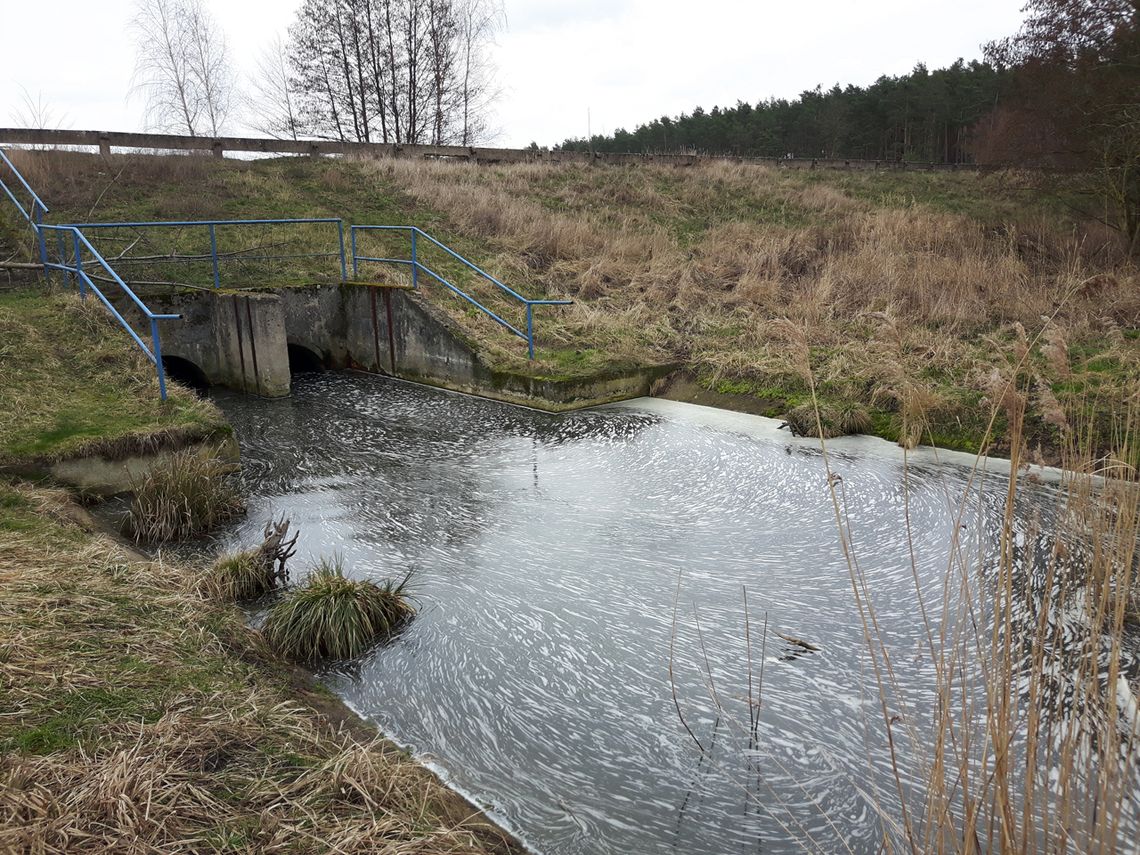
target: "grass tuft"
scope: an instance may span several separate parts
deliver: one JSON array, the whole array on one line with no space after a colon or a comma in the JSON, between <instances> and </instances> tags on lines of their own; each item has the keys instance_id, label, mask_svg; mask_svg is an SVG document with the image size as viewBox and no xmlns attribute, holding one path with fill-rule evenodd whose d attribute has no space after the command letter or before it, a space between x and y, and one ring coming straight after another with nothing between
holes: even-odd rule
<instances>
[{"instance_id":1,"label":"grass tuft","mask_svg":"<svg viewBox=\"0 0 1140 855\"><path fill-rule=\"evenodd\" d=\"M390 580L380 584L367 580L354 580L345 576L343 560L339 556L331 560L322 559L301 586L291 591L271 608L263 631L269 643L283 655L297 661L310 663L322 660L350 659L361 655L373 644L390 636L415 613L406 596L407 577L397 583Z\"/></svg>"},{"instance_id":2,"label":"grass tuft","mask_svg":"<svg viewBox=\"0 0 1140 855\"><path fill-rule=\"evenodd\" d=\"M871 418L866 409L856 403L844 402L835 405L822 404L817 408L810 403L800 404L788 410L783 418L794 436L807 437L821 437L825 439L851 434L868 433L872 425Z\"/></svg>"},{"instance_id":3,"label":"grass tuft","mask_svg":"<svg viewBox=\"0 0 1140 855\"><path fill-rule=\"evenodd\" d=\"M174 453L161 463L151 468L147 474L133 485L133 498L124 525L126 531L139 543L167 543L199 536L243 513L244 502L233 480L234 466L208 451L191 449Z\"/></svg>"},{"instance_id":4,"label":"grass tuft","mask_svg":"<svg viewBox=\"0 0 1140 855\"><path fill-rule=\"evenodd\" d=\"M232 553L222 556L210 567L199 582L199 590L207 595L222 601L238 602L257 598L273 590L276 585L276 580L271 571L267 572L259 549L250 549Z\"/></svg>"}]
</instances>

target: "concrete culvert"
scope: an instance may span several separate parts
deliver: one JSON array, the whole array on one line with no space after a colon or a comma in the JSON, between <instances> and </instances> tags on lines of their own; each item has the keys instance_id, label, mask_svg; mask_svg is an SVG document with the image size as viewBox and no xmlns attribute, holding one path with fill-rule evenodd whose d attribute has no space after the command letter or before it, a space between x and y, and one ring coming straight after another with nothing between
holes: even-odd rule
<instances>
[{"instance_id":1,"label":"concrete culvert","mask_svg":"<svg viewBox=\"0 0 1140 855\"><path fill-rule=\"evenodd\" d=\"M325 368L322 357L314 351L307 347L292 343L288 343L288 353L289 365L291 374L322 372Z\"/></svg>"},{"instance_id":2,"label":"concrete culvert","mask_svg":"<svg viewBox=\"0 0 1140 855\"><path fill-rule=\"evenodd\" d=\"M163 355L163 366L167 377L199 392L203 392L209 388L210 383L203 371L194 363L184 358L170 355Z\"/></svg>"}]
</instances>

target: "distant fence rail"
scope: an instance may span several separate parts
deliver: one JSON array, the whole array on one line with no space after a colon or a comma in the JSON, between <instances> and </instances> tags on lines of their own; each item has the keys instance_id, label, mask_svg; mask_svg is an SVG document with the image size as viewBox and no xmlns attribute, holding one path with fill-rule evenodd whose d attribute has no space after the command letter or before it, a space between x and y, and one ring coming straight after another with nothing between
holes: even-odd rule
<instances>
[{"instance_id":1,"label":"distant fence rail","mask_svg":"<svg viewBox=\"0 0 1140 855\"><path fill-rule=\"evenodd\" d=\"M612 164L657 163L687 166L706 161L722 161L756 163L792 169L909 170L922 171L991 170L1003 168L997 165L987 165L836 158L774 157L748 157L724 155L590 152L439 145L406 145L347 142L328 140L291 140L259 138L190 136L150 133L39 129L0 128L0 145L28 145L52 147L90 147L108 156L115 149L148 152L188 151L209 152L220 158L227 152L321 156L348 154L373 157L453 159L487 163L548 162L594 162Z\"/></svg>"}]
</instances>

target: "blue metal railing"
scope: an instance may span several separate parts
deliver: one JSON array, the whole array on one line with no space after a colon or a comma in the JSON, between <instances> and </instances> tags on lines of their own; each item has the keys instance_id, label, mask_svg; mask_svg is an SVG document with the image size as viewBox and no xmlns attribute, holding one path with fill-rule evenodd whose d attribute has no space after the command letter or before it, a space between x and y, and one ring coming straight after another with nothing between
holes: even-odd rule
<instances>
[{"instance_id":1,"label":"blue metal railing","mask_svg":"<svg viewBox=\"0 0 1140 855\"><path fill-rule=\"evenodd\" d=\"M44 216L49 210L28 183L4 151L0 148L0 159L12 174L29 197L29 201L25 207L15 193L4 181L0 175L0 187L19 212L21 216L29 225L36 240L38 254L41 263L45 263L47 259L46 245L40 227L43 223Z\"/></svg>"},{"instance_id":2,"label":"blue metal railing","mask_svg":"<svg viewBox=\"0 0 1140 855\"><path fill-rule=\"evenodd\" d=\"M73 252L69 260L66 254L57 262L44 262L45 270L55 270L72 275L79 288L80 296L85 298L88 290L94 293L112 315L123 327L156 368L161 399L166 401L166 386L158 321L182 319L180 314L162 314L153 312L113 269L93 246L79 228L68 226L41 225L41 232L52 232L63 237L70 235ZM84 250L95 264L103 270L140 311L149 323L151 344L150 348L96 284L84 265Z\"/></svg>"},{"instance_id":3,"label":"blue metal railing","mask_svg":"<svg viewBox=\"0 0 1140 855\"><path fill-rule=\"evenodd\" d=\"M529 299L515 291L449 247L415 226L387 226L353 225L350 229L350 236L353 276L355 280L359 275L359 261L406 265L411 267L412 288L418 288L418 272L424 272L513 334L527 342L529 359L533 359L535 354L533 327L533 307L540 305L571 305L573 300L561 300ZM494 285L503 293L524 306L526 314L526 328L524 332L433 270L422 263L418 250L418 237L426 240ZM369 231L408 231L410 236L410 255L409 259L375 257L357 254L357 233Z\"/></svg>"},{"instance_id":4,"label":"blue metal railing","mask_svg":"<svg viewBox=\"0 0 1140 855\"><path fill-rule=\"evenodd\" d=\"M156 367L161 397L167 399L158 321L182 317L152 312L88 239L83 230L174 228L203 228L207 231L210 247L209 259L215 288L221 288L221 264L229 258L218 253L217 227L262 226L314 224L335 224L337 231L337 248L336 252L281 256L258 256L253 259L339 257L341 282L348 281L348 256L345 245L344 224L342 218L318 218L129 222L44 225L43 218L49 211L2 149L0 159L15 177L19 187L10 188L0 174L0 187L32 230L36 241L40 262L45 272L58 271L76 284L83 298L89 290L99 298ZM420 272L428 275L512 334L526 341L530 360L535 356L534 325L534 307L545 305L571 305L573 300L528 299L438 240L415 226L351 225L350 230L352 274L354 279L359 278L359 262L370 262L408 265L411 269L412 288L418 288ZM513 324L423 262L419 250L421 238L492 284L499 292L525 308L525 330ZM408 232L410 239L410 258L384 258L358 254L357 232ZM116 285L142 313L149 322L151 343L149 347L95 283L87 268L100 268L107 276L101 278ZM59 261L50 260L46 236L49 232L55 234ZM133 259L128 256L115 258L115 263L121 266L155 259ZM167 261L193 261L196 257L172 256ZM22 203L17 193L21 188L30 201ZM249 260L248 255L232 254L237 260Z\"/></svg>"},{"instance_id":5,"label":"blue metal railing","mask_svg":"<svg viewBox=\"0 0 1140 855\"><path fill-rule=\"evenodd\" d=\"M267 260L299 258L338 257L340 262L340 281L347 281L347 262L344 235L344 226L342 218L296 218L292 219L226 220L128 222L69 224L75 228L86 229L133 229L203 227L208 233L214 288L221 288L220 264L225 260L218 253L217 228L221 226L254 226L320 224L336 224L339 251L330 253L309 253L287 256L269 256L259 257L254 260ZM136 261L129 258L117 259L119 263L132 263Z\"/></svg>"},{"instance_id":6,"label":"blue metal railing","mask_svg":"<svg viewBox=\"0 0 1140 855\"><path fill-rule=\"evenodd\" d=\"M52 270L70 275L78 287L81 298L86 298L88 290L96 295L112 315L123 327L155 367L161 400L166 401L167 393L159 327L159 320L181 319L181 315L154 313L112 268L78 227L43 224L43 216L50 211L32 189L6 154L0 149L0 160L12 173L31 200L27 206L23 205L10 187L0 178L0 187L33 231L39 255L45 274ZM137 307L149 323L150 346L143 340L92 279L87 268L93 265L104 271L120 289ZM55 232L65 247L69 235L71 239L71 253L70 264L66 249L61 250L58 262L49 261L45 232ZM92 263L85 267L85 252Z\"/></svg>"}]
</instances>

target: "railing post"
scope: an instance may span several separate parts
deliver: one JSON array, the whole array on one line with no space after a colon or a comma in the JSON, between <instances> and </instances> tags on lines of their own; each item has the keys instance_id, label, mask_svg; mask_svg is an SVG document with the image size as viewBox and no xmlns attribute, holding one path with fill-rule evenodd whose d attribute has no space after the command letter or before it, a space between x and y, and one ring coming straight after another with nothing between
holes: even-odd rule
<instances>
[{"instance_id":1,"label":"railing post","mask_svg":"<svg viewBox=\"0 0 1140 855\"><path fill-rule=\"evenodd\" d=\"M414 226L410 228L411 239L411 252L412 284L413 289L418 289L418 267L419 265L417 255L417 232Z\"/></svg>"},{"instance_id":2,"label":"railing post","mask_svg":"<svg viewBox=\"0 0 1140 855\"><path fill-rule=\"evenodd\" d=\"M150 319L151 327L152 347L159 386L160 395L161 401L167 401L167 395L164 368L162 355L160 338L157 319L153 318Z\"/></svg>"},{"instance_id":3,"label":"railing post","mask_svg":"<svg viewBox=\"0 0 1140 855\"><path fill-rule=\"evenodd\" d=\"M529 300L526 304L528 353L528 358L533 361L535 353L533 331L533 304Z\"/></svg>"},{"instance_id":4,"label":"railing post","mask_svg":"<svg viewBox=\"0 0 1140 855\"><path fill-rule=\"evenodd\" d=\"M42 229L43 221L43 210L38 201L33 201L33 210L34 230L36 234L39 257L42 265L44 265L44 272L46 277L47 271L46 265L48 262L46 243Z\"/></svg>"},{"instance_id":5,"label":"railing post","mask_svg":"<svg viewBox=\"0 0 1140 855\"><path fill-rule=\"evenodd\" d=\"M356 238L357 232L355 226L350 226L350 241L352 257L353 280L358 279L357 236Z\"/></svg>"},{"instance_id":6,"label":"railing post","mask_svg":"<svg viewBox=\"0 0 1140 855\"><path fill-rule=\"evenodd\" d=\"M59 263L66 268L66 242L62 231L56 231L57 242L57 251L59 255ZM61 282L66 283L69 274L63 270L59 270Z\"/></svg>"},{"instance_id":7,"label":"railing post","mask_svg":"<svg viewBox=\"0 0 1140 855\"><path fill-rule=\"evenodd\" d=\"M73 246L75 257L75 274L81 298L85 299L87 295L87 290L82 273L82 259L80 242L78 230L73 230Z\"/></svg>"},{"instance_id":8,"label":"railing post","mask_svg":"<svg viewBox=\"0 0 1140 855\"><path fill-rule=\"evenodd\" d=\"M337 223L341 272L341 283L347 282L347 274L344 233L344 225L342 219L338 219ZM355 250L354 252L354 277L355 279Z\"/></svg>"},{"instance_id":9,"label":"railing post","mask_svg":"<svg viewBox=\"0 0 1140 855\"><path fill-rule=\"evenodd\" d=\"M216 229L215 224L209 224L208 228L211 247L211 255L214 285L215 289L220 288L220 282L219 263L217 250Z\"/></svg>"}]
</instances>

